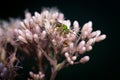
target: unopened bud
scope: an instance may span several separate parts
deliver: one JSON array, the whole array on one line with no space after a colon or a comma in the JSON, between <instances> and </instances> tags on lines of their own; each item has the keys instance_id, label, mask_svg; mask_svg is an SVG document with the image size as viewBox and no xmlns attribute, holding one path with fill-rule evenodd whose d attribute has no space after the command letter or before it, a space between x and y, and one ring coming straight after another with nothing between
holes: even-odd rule
<instances>
[{"instance_id":1,"label":"unopened bud","mask_svg":"<svg viewBox=\"0 0 120 80\"><path fill-rule=\"evenodd\" d=\"M85 30L86 32L87 27L87 23L85 23L82 28L81 31L83 34Z\"/></svg>"},{"instance_id":2,"label":"unopened bud","mask_svg":"<svg viewBox=\"0 0 120 80\"><path fill-rule=\"evenodd\" d=\"M40 71L39 74L40 75L43 73Z\"/></svg>"},{"instance_id":3,"label":"unopened bud","mask_svg":"<svg viewBox=\"0 0 120 80\"><path fill-rule=\"evenodd\" d=\"M41 80L45 75L43 73L42 75L40 75Z\"/></svg>"},{"instance_id":4,"label":"unopened bud","mask_svg":"<svg viewBox=\"0 0 120 80\"><path fill-rule=\"evenodd\" d=\"M64 18L64 14L60 13L58 17L59 20L63 20Z\"/></svg>"},{"instance_id":5,"label":"unopened bud","mask_svg":"<svg viewBox=\"0 0 120 80\"><path fill-rule=\"evenodd\" d=\"M40 77L37 73L36 78L36 80L39 80Z\"/></svg>"},{"instance_id":6,"label":"unopened bud","mask_svg":"<svg viewBox=\"0 0 120 80\"><path fill-rule=\"evenodd\" d=\"M26 27L23 22L20 22L21 27L24 29L26 29Z\"/></svg>"},{"instance_id":7,"label":"unopened bud","mask_svg":"<svg viewBox=\"0 0 120 80\"><path fill-rule=\"evenodd\" d=\"M84 45L85 47L85 41L84 40L80 42L78 46L78 50L82 48Z\"/></svg>"},{"instance_id":8,"label":"unopened bud","mask_svg":"<svg viewBox=\"0 0 120 80\"><path fill-rule=\"evenodd\" d=\"M33 37L35 42L38 43L39 39L38 35L36 34L34 34Z\"/></svg>"},{"instance_id":9,"label":"unopened bud","mask_svg":"<svg viewBox=\"0 0 120 80\"><path fill-rule=\"evenodd\" d=\"M96 38L96 42L99 42L105 39L106 37L106 35L104 34L102 35L101 35Z\"/></svg>"},{"instance_id":10,"label":"unopened bud","mask_svg":"<svg viewBox=\"0 0 120 80\"><path fill-rule=\"evenodd\" d=\"M65 54L66 59L68 56L69 58L69 53L67 51Z\"/></svg>"},{"instance_id":11,"label":"unopened bud","mask_svg":"<svg viewBox=\"0 0 120 80\"><path fill-rule=\"evenodd\" d=\"M75 56L73 56L72 59L74 61L78 58Z\"/></svg>"},{"instance_id":12,"label":"unopened bud","mask_svg":"<svg viewBox=\"0 0 120 80\"><path fill-rule=\"evenodd\" d=\"M30 76L33 76L33 72L29 71L31 72L29 72Z\"/></svg>"},{"instance_id":13,"label":"unopened bud","mask_svg":"<svg viewBox=\"0 0 120 80\"><path fill-rule=\"evenodd\" d=\"M56 12L52 14L52 18L55 19L58 17L58 12Z\"/></svg>"},{"instance_id":14,"label":"unopened bud","mask_svg":"<svg viewBox=\"0 0 120 80\"><path fill-rule=\"evenodd\" d=\"M36 22L37 22L37 20L35 16L32 16L33 21Z\"/></svg>"},{"instance_id":15,"label":"unopened bud","mask_svg":"<svg viewBox=\"0 0 120 80\"><path fill-rule=\"evenodd\" d=\"M37 17L37 18L41 15L37 12L34 13L35 17Z\"/></svg>"},{"instance_id":16,"label":"unopened bud","mask_svg":"<svg viewBox=\"0 0 120 80\"><path fill-rule=\"evenodd\" d=\"M27 43L27 40L21 36L18 36L18 40L23 41L21 42Z\"/></svg>"},{"instance_id":17,"label":"unopened bud","mask_svg":"<svg viewBox=\"0 0 120 80\"><path fill-rule=\"evenodd\" d=\"M25 37L25 35L23 31L19 29L18 31L19 32L17 33L23 37Z\"/></svg>"},{"instance_id":18,"label":"unopened bud","mask_svg":"<svg viewBox=\"0 0 120 80\"><path fill-rule=\"evenodd\" d=\"M86 31L82 32L81 37L83 39L85 39L87 37L88 33L89 32Z\"/></svg>"},{"instance_id":19,"label":"unopened bud","mask_svg":"<svg viewBox=\"0 0 120 80\"><path fill-rule=\"evenodd\" d=\"M95 37L97 35L96 31L93 32L88 35L88 37L89 39Z\"/></svg>"},{"instance_id":20,"label":"unopened bud","mask_svg":"<svg viewBox=\"0 0 120 80\"><path fill-rule=\"evenodd\" d=\"M87 63L85 62L89 61L90 57L88 56L84 56L84 57L80 59L80 63Z\"/></svg>"},{"instance_id":21,"label":"unopened bud","mask_svg":"<svg viewBox=\"0 0 120 80\"><path fill-rule=\"evenodd\" d=\"M91 33L93 29L92 28L88 28L87 32L88 30L88 34L87 37L88 37L90 33Z\"/></svg>"},{"instance_id":22,"label":"unopened bud","mask_svg":"<svg viewBox=\"0 0 120 80\"><path fill-rule=\"evenodd\" d=\"M69 44L70 49L73 49L74 45L74 43L70 43L70 46Z\"/></svg>"},{"instance_id":23,"label":"unopened bud","mask_svg":"<svg viewBox=\"0 0 120 80\"><path fill-rule=\"evenodd\" d=\"M37 75L38 74L33 74L33 78L36 79Z\"/></svg>"},{"instance_id":24,"label":"unopened bud","mask_svg":"<svg viewBox=\"0 0 120 80\"><path fill-rule=\"evenodd\" d=\"M27 28L30 29L29 25L29 21L26 19L25 18L24 22Z\"/></svg>"},{"instance_id":25,"label":"unopened bud","mask_svg":"<svg viewBox=\"0 0 120 80\"><path fill-rule=\"evenodd\" d=\"M92 27L92 21L90 21L87 23L88 27Z\"/></svg>"},{"instance_id":26,"label":"unopened bud","mask_svg":"<svg viewBox=\"0 0 120 80\"><path fill-rule=\"evenodd\" d=\"M25 12L25 18L29 20L31 17L31 13L29 12Z\"/></svg>"},{"instance_id":27,"label":"unopened bud","mask_svg":"<svg viewBox=\"0 0 120 80\"><path fill-rule=\"evenodd\" d=\"M46 35L46 31L42 31L41 38L44 39Z\"/></svg>"},{"instance_id":28,"label":"unopened bud","mask_svg":"<svg viewBox=\"0 0 120 80\"><path fill-rule=\"evenodd\" d=\"M75 63L72 61L68 62L72 65Z\"/></svg>"},{"instance_id":29,"label":"unopened bud","mask_svg":"<svg viewBox=\"0 0 120 80\"><path fill-rule=\"evenodd\" d=\"M86 51L86 47L82 47L79 51L80 54L82 54Z\"/></svg>"},{"instance_id":30,"label":"unopened bud","mask_svg":"<svg viewBox=\"0 0 120 80\"><path fill-rule=\"evenodd\" d=\"M92 46L88 46L86 50L89 51L93 50L92 49Z\"/></svg>"},{"instance_id":31,"label":"unopened bud","mask_svg":"<svg viewBox=\"0 0 120 80\"><path fill-rule=\"evenodd\" d=\"M18 29L14 29L15 34L18 35Z\"/></svg>"},{"instance_id":32,"label":"unopened bud","mask_svg":"<svg viewBox=\"0 0 120 80\"><path fill-rule=\"evenodd\" d=\"M26 38L31 41L33 40L33 38L32 34L28 33L26 33Z\"/></svg>"},{"instance_id":33,"label":"unopened bud","mask_svg":"<svg viewBox=\"0 0 120 80\"><path fill-rule=\"evenodd\" d=\"M90 46L95 42L94 39L93 40L92 38L88 40L86 46L86 47Z\"/></svg>"},{"instance_id":34,"label":"unopened bud","mask_svg":"<svg viewBox=\"0 0 120 80\"><path fill-rule=\"evenodd\" d=\"M47 10L45 10L41 13L42 17L46 18L49 14L49 11Z\"/></svg>"},{"instance_id":35,"label":"unopened bud","mask_svg":"<svg viewBox=\"0 0 120 80\"><path fill-rule=\"evenodd\" d=\"M100 29L99 31L98 29L96 32L96 37L98 37L101 33Z\"/></svg>"},{"instance_id":36,"label":"unopened bud","mask_svg":"<svg viewBox=\"0 0 120 80\"><path fill-rule=\"evenodd\" d=\"M34 24L33 19L30 19L29 22L31 30L34 26Z\"/></svg>"},{"instance_id":37,"label":"unopened bud","mask_svg":"<svg viewBox=\"0 0 120 80\"><path fill-rule=\"evenodd\" d=\"M37 24L37 26L35 26L35 31L36 33L40 33L40 28Z\"/></svg>"},{"instance_id":38,"label":"unopened bud","mask_svg":"<svg viewBox=\"0 0 120 80\"><path fill-rule=\"evenodd\" d=\"M79 25L78 21L74 21L73 25L75 30L78 29L79 31Z\"/></svg>"},{"instance_id":39,"label":"unopened bud","mask_svg":"<svg viewBox=\"0 0 120 80\"><path fill-rule=\"evenodd\" d=\"M72 61L69 56L68 58L67 56L67 61L70 62Z\"/></svg>"},{"instance_id":40,"label":"unopened bud","mask_svg":"<svg viewBox=\"0 0 120 80\"><path fill-rule=\"evenodd\" d=\"M66 23L69 30L71 25L71 24L70 20L67 20Z\"/></svg>"}]
</instances>

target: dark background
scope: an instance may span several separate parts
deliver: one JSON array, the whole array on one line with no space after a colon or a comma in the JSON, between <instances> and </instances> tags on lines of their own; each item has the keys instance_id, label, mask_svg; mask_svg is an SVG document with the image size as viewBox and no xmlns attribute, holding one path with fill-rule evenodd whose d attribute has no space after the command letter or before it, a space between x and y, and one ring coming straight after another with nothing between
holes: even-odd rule
<instances>
[{"instance_id":1,"label":"dark background","mask_svg":"<svg viewBox=\"0 0 120 80\"><path fill-rule=\"evenodd\" d=\"M107 39L99 43L96 43L96 44L91 52L86 53L88 56L89 54L91 58L89 62L85 64L83 64L71 66L60 71L57 76L56 79L57 80L84 80L82 79L89 80L87 79L92 80L92 79L96 80L100 79L102 80L106 78L109 79L116 80L120 80L116 78L120 78L120 68L119 63L120 65L119 57L120 59L119 46L119 38L120 36L118 32L119 32L120 22L119 22L120 17L119 10L120 10L119 6L119 2L106 0L106 1L107 2L99 0L101 1L95 0L97 1L73 0L9 0L11 1L3 0L0 3L0 19L5 20L9 20L10 17L15 18L24 18L24 12L27 8L32 14L36 11L41 12L41 9L44 7L56 7L62 12L65 14L66 19L70 19L73 23L74 20L78 20L81 26L90 20L93 22L93 26L94 30L100 29L101 31L107 35Z\"/></svg>"}]
</instances>

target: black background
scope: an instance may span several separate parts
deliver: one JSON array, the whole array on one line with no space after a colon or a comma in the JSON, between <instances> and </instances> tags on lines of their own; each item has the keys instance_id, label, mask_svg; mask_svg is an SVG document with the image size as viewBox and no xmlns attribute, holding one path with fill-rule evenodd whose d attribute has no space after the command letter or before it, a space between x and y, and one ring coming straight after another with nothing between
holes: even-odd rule
<instances>
[{"instance_id":1,"label":"black background","mask_svg":"<svg viewBox=\"0 0 120 80\"><path fill-rule=\"evenodd\" d=\"M88 63L84 64L77 65L71 66L60 71L57 76L56 79L57 80L84 80L82 79L89 80L87 79L92 80L92 79L96 80L100 79L102 80L106 78L109 79L116 80L120 80L116 78L120 78L120 68L119 63L120 65L119 56L120 58L119 47L119 36L120 38L119 31L120 24L119 20L120 18L119 10L120 10L119 6L119 2L106 0L106 1L107 2L99 0L101 1L95 0L97 1L73 0L9 0L1 0L0 3L0 19L5 20L9 20L10 17L15 18L24 18L24 12L27 8L32 14L36 11L41 12L41 9L44 7L56 7L62 12L65 14L66 19L70 19L73 23L74 20L78 20L81 26L90 20L93 22L93 26L94 30L100 29L103 32L101 33L105 33L107 36L106 40L96 44L91 52L85 53L91 57L90 61Z\"/></svg>"}]
</instances>

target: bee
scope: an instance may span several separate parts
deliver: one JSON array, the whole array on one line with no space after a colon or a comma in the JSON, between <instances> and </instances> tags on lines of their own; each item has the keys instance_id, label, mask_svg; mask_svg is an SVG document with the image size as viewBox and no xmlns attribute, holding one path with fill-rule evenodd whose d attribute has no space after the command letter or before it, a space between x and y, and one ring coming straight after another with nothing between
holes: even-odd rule
<instances>
[{"instance_id":1,"label":"bee","mask_svg":"<svg viewBox=\"0 0 120 80\"><path fill-rule=\"evenodd\" d=\"M56 31L60 32L61 35L65 36L65 34L71 33L75 35L76 37L77 35L77 39L80 35L80 34L75 33L69 29L68 29L67 25L64 24L59 22L56 22L54 27L53 30L53 31L58 30Z\"/></svg>"},{"instance_id":2,"label":"bee","mask_svg":"<svg viewBox=\"0 0 120 80\"><path fill-rule=\"evenodd\" d=\"M78 35L74 33L69 29L68 29L67 25L64 24L59 22L56 22L54 27L53 30L54 32L55 30L59 32L62 37L63 35L63 37L67 35L65 34L72 33L76 36L79 37ZM63 43L64 48L65 47L69 46L69 41L67 40L66 39Z\"/></svg>"},{"instance_id":3,"label":"bee","mask_svg":"<svg viewBox=\"0 0 120 80\"><path fill-rule=\"evenodd\" d=\"M53 30L53 31L57 30L60 34L60 35L64 37L66 34L70 33L70 31L66 25L59 22L56 22L54 27ZM69 43L66 39L63 43L63 46L66 47L67 47Z\"/></svg>"},{"instance_id":4,"label":"bee","mask_svg":"<svg viewBox=\"0 0 120 80\"><path fill-rule=\"evenodd\" d=\"M69 33L70 31L66 25L59 22L56 22L54 29L53 27L53 32L55 30L59 31L61 35L64 35Z\"/></svg>"}]
</instances>

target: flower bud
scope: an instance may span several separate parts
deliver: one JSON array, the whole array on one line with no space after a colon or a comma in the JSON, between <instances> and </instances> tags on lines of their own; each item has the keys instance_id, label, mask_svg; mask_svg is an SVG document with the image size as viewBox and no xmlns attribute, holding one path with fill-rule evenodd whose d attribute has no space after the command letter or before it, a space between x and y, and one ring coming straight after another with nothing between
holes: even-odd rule
<instances>
[{"instance_id":1,"label":"flower bud","mask_svg":"<svg viewBox=\"0 0 120 80\"><path fill-rule=\"evenodd\" d=\"M92 27L92 21L89 21L87 24L88 27Z\"/></svg>"},{"instance_id":2,"label":"flower bud","mask_svg":"<svg viewBox=\"0 0 120 80\"><path fill-rule=\"evenodd\" d=\"M86 50L86 47L81 47L83 48L79 49L79 54L83 54Z\"/></svg>"},{"instance_id":3,"label":"flower bud","mask_svg":"<svg viewBox=\"0 0 120 80\"><path fill-rule=\"evenodd\" d=\"M37 34L34 34L33 37L35 42L38 43L39 42L39 38Z\"/></svg>"},{"instance_id":4,"label":"flower bud","mask_svg":"<svg viewBox=\"0 0 120 80\"><path fill-rule=\"evenodd\" d=\"M37 75L38 74L33 74L33 78L36 79Z\"/></svg>"},{"instance_id":5,"label":"flower bud","mask_svg":"<svg viewBox=\"0 0 120 80\"><path fill-rule=\"evenodd\" d=\"M86 47L90 46L95 42L94 39L93 40L92 38L88 40L86 44Z\"/></svg>"},{"instance_id":6,"label":"flower bud","mask_svg":"<svg viewBox=\"0 0 120 80\"><path fill-rule=\"evenodd\" d=\"M88 28L87 32L88 32L87 38L88 37L90 33L91 33L93 29L92 28Z\"/></svg>"},{"instance_id":7,"label":"flower bud","mask_svg":"<svg viewBox=\"0 0 120 80\"><path fill-rule=\"evenodd\" d=\"M71 50L72 49L74 48L74 43L71 42L69 46Z\"/></svg>"},{"instance_id":8,"label":"flower bud","mask_svg":"<svg viewBox=\"0 0 120 80\"><path fill-rule=\"evenodd\" d=\"M74 61L78 58L75 56L73 56L72 59Z\"/></svg>"},{"instance_id":9,"label":"flower bud","mask_svg":"<svg viewBox=\"0 0 120 80\"><path fill-rule=\"evenodd\" d=\"M22 36L23 37L25 37L25 35L23 31L19 29L18 30L18 34Z\"/></svg>"},{"instance_id":10,"label":"flower bud","mask_svg":"<svg viewBox=\"0 0 120 80\"><path fill-rule=\"evenodd\" d=\"M36 18L39 18L40 16L41 15L37 12L34 13L34 14Z\"/></svg>"},{"instance_id":11,"label":"flower bud","mask_svg":"<svg viewBox=\"0 0 120 80\"><path fill-rule=\"evenodd\" d=\"M98 42L99 42L105 39L106 37L106 35L104 34L99 36L98 36L95 41Z\"/></svg>"},{"instance_id":12,"label":"flower bud","mask_svg":"<svg viewBox=\"0 0 120 80\"><path fill-rule=\"evenodd\" d=\"M61 53L63 53L69 50L69 48L67 47L63 47Z\"/></svg>"},{"instance_id":13,"label":"flower bud","mask_svg":"<svg viewBox=\"0 0 120 80\"><path fill-rule=\"evenodd\" d=\"M89 51L93 50L92 49L92 46L88 46L86 50Z\"/></svg>"},{"instance_id":14,"label":"flower bud","mask_svg":"<svg viewBox=\"0 0 120 80\"><path fill-rule=\"evenodd\" d=\"M45 32L47 31L42 31L41 35L41 39L44 39L47 33Z\"/></svg>"},{"instance_id":15,"label":"flower bud","mask_svg":"<svg viewBox=\"0 0 120 80\"><path fill-rule=\"evenodd\" d=\"M31 19L29 20L30 28L31 29L33 29L34 25L33 19Z\"/></svg>"},{"instance_id":16,"label":"flower bud","mask_svg":"<svg viewBox=\"0 0 120 80\"><path fill-rule=\"evenodd\" d=\"M85 41L83 40L79 43L78 48L78 50L82 48L84 45L85 47Z\"/></svg>"},{"instance_id":17,"label":"flower bud","mask_svg":"<svg viewBox=\"0 0 120 80\"><path fill-rule=\"evenodd\" d=\"M69 58L69 53L67 51L65 54L66 59L68 56Z\"/></svg>"},{"instance_id":18,"label":"flower bud","mask_svg":"<svg viewBox=\"0 0 120 80\"><path fill-rule=\"evenodd\" d=\"M36 17L34 16L32 16L33 21L36 23L38 22Z\"/></svg>"},{"instance_id":19,"label":"flower bud","mask_svg":"<svg viewBox=\"0 0 120 80\"><path fill-rule=\"evenodd\" d=\"M40 75L43 73L40 71L39 74Z\"/></svg>"},{"instance_id":20,"label":"flower bud","mask_svg":"<svg viewBox=\"0 0 120 80\"><path fill-rule=\"evenodd\" d=\"M80 29L78 21L74 21L73 26L74 30L76 34L78 33Z\"/></svg>"},{"instance_id":21,"label":"flower bud","mask_svg":"<svg viewBox=\"0 0 120 80\"><path fill-rule=\"evenodd\" d=\"M40 78L40 77L37 73L36 78L36 80L39 80Z\"/></svg>"},{"instance_id":22,"label":"flower bud","mask_svg":"<svg viewBox=\"0 0 120 80\"><path fill-rule=\"evenodd\" d=\"M93 32L88 35L88 39L95 37L97 34L95 30L94 32Z\"/></svg>"},{"instance_id":23,"label":"flower bud","mask_svg":"<svg viewBox=\"0 0 120 80\"><path fill-rule=\"evenodd\" d=\"M42 79L45 75L43 74L39 77Z\"/></svg>"},{"instance_id":24,"label":"flower bud","mask_svg":"<svg viewBox=\"0 0 120 80\"><path fill-rule=\"evenodd\" d=\"M30 29L29 24L29 22L26 18L24 21L26 28Z\"/></svg>"},{"instance_id":25,"label":"flower bud","mask_svg":"<svg viewBox=\"0 0 120 80\"><path fill-rule=\"evenodd\" d=\"M14 29L15 34L18 35L18 29ZM1 33L0 35L1 37Z\"/></svg>"},{"instance_id":26,"label":"flower bud","mask_svg":"<svg viewBox=\"0 0 120 80\"><path fill-rule=\"evenodd\" d=\"M18 36L18 40L19 40L25 43L28 43L26 39L21 36Z\"/></svg>"},{"instance_id":27,"label":"flower bud","mask_svg":"<svg viewBox=\"0 0 120 80\"><path fill-rule=\"evenodd\" d=\"M34 78L34 73L30 71L29 73L30 77Z\"/></svg>"},{"instance_id":28,"label":"flower bud","mask_svg":"<svg viewBox=\"0 0 120 80\"><path fill-rule=\"evenodd\" d=\"M44 10L41 14L43 18L44 18L48 17L49 13L49 11L48 10Z\"/></svg>"},{"instance_id":29,"label":"flower bud","mask_svg":"<svg viewBox=\"0 0 120 80\"><path fill-rule=\"evenodd\" d=\"M88 56L84 56L84 57L80 59L80 63L87 63L85 62L89 61L90 57Z\"/></svg>"},{"instance_id":30,"label":"flower bud","mask_svg":"<svg viewBox=\"0 0 120 80\"><path fill-rule=\"evenodd\" d=\"M58 20L63 20L64 18L64 14L60 13L58 17Z\"/></svg>"},{"instance_id":31,"label":"flower bud","mask_svg":"<svg viewBox=\"0 0 120 80\"><path fill-rule=\"evenodd\" d=\"M40 33L40 28L37 24L37 26L35 26L35 31L36 33Z\"/></svg>"},{"instance_id":32,"label":"flower bud","mask_svg":"<svg viewBox=\"0 0 120 80\"><path fill-rule=\"evenodd\" d=\"M29 12L25 12L25 18L29 20L31 17L31 13Z\"/></svg>"},{"instance_id":33,"label":"flower bud","mask_svg":"<svg viewBox=\"0 0 120 80\"><path fill-rule=\"evenodd\" d=\"M26 29L26 27L23 22L20 22L21 27L24 29Z\"/></svg>"},{"instance_id":34,"label":"flower bud","mask_svg":"<svg viewBox=\"0 0 120 80\"><path fill-rule=\"evenodd\" d=\"M98 37L101 33L100 29L99 31L98 29L96 32L96 37Z\"/></svg>"},{"instance_id":35,"label":"flower bud","mask_svg":"<svg viewBox=\"0 0 120 80\"><path fill-rule=\"evenodd\" d=\"M31 41L33 40L33 37L31 33L26 32L26 38Z\"/></svg>"},{"instance_id":36,"label":"flower bud","mask_svg":"<svg viewBox=\"0 0 120 80\"><path fill-rule=\"evenodd\" d=\"M58 17L58 12L56 12L52 14L52 18L55 19Z\"/></svg>"},{"instance_id":37,"label":"flower bud","mask_svg":"<svg viewBox=\"0 0 120 80\"><path fill-rule=\"evenodd\" d=\"M74 21L73 25L74 27L74 29L78 29L79 28L79 24L78 21Z\"/></svg>"},{"instance_id":38,"label":"flower bud","mask_svg":"<svg viewBox=\"0 0 120 80\"><path fill-rule=\"evenodd\" d=\"M71 24L70 20L67 20L66 23L68 29L70 29Z\"/></svg>"},{"instance_id":39,"label":"flower bud","mask_svg":"<svg viewBox=\"0 0 120 80\"><path fill-rule=\"evenodd\" d=\"M81 38L84 39L87 37L88 33L89 32L85 31L81 33Z\"/></svg>"},{"instance_id":40,"label":"flower bud","mask_svg":"<svg viewBox=\"0 0 120 80\"><path fill-rule=\"evenodd\" d=\"M81 31L82 34L85 30L86 32L87 27L87 23L85 23L82 28Z\"/></svg>"},{"instance_id":41,"label":"flower bud","mask_svg":"<svg viewBox=\"0 0 120 80\"><path fill-rule=\"evenodd\" d=\"M72 65L75 63L72 61L68 62Z\"/></svg>"}]
</instances>

